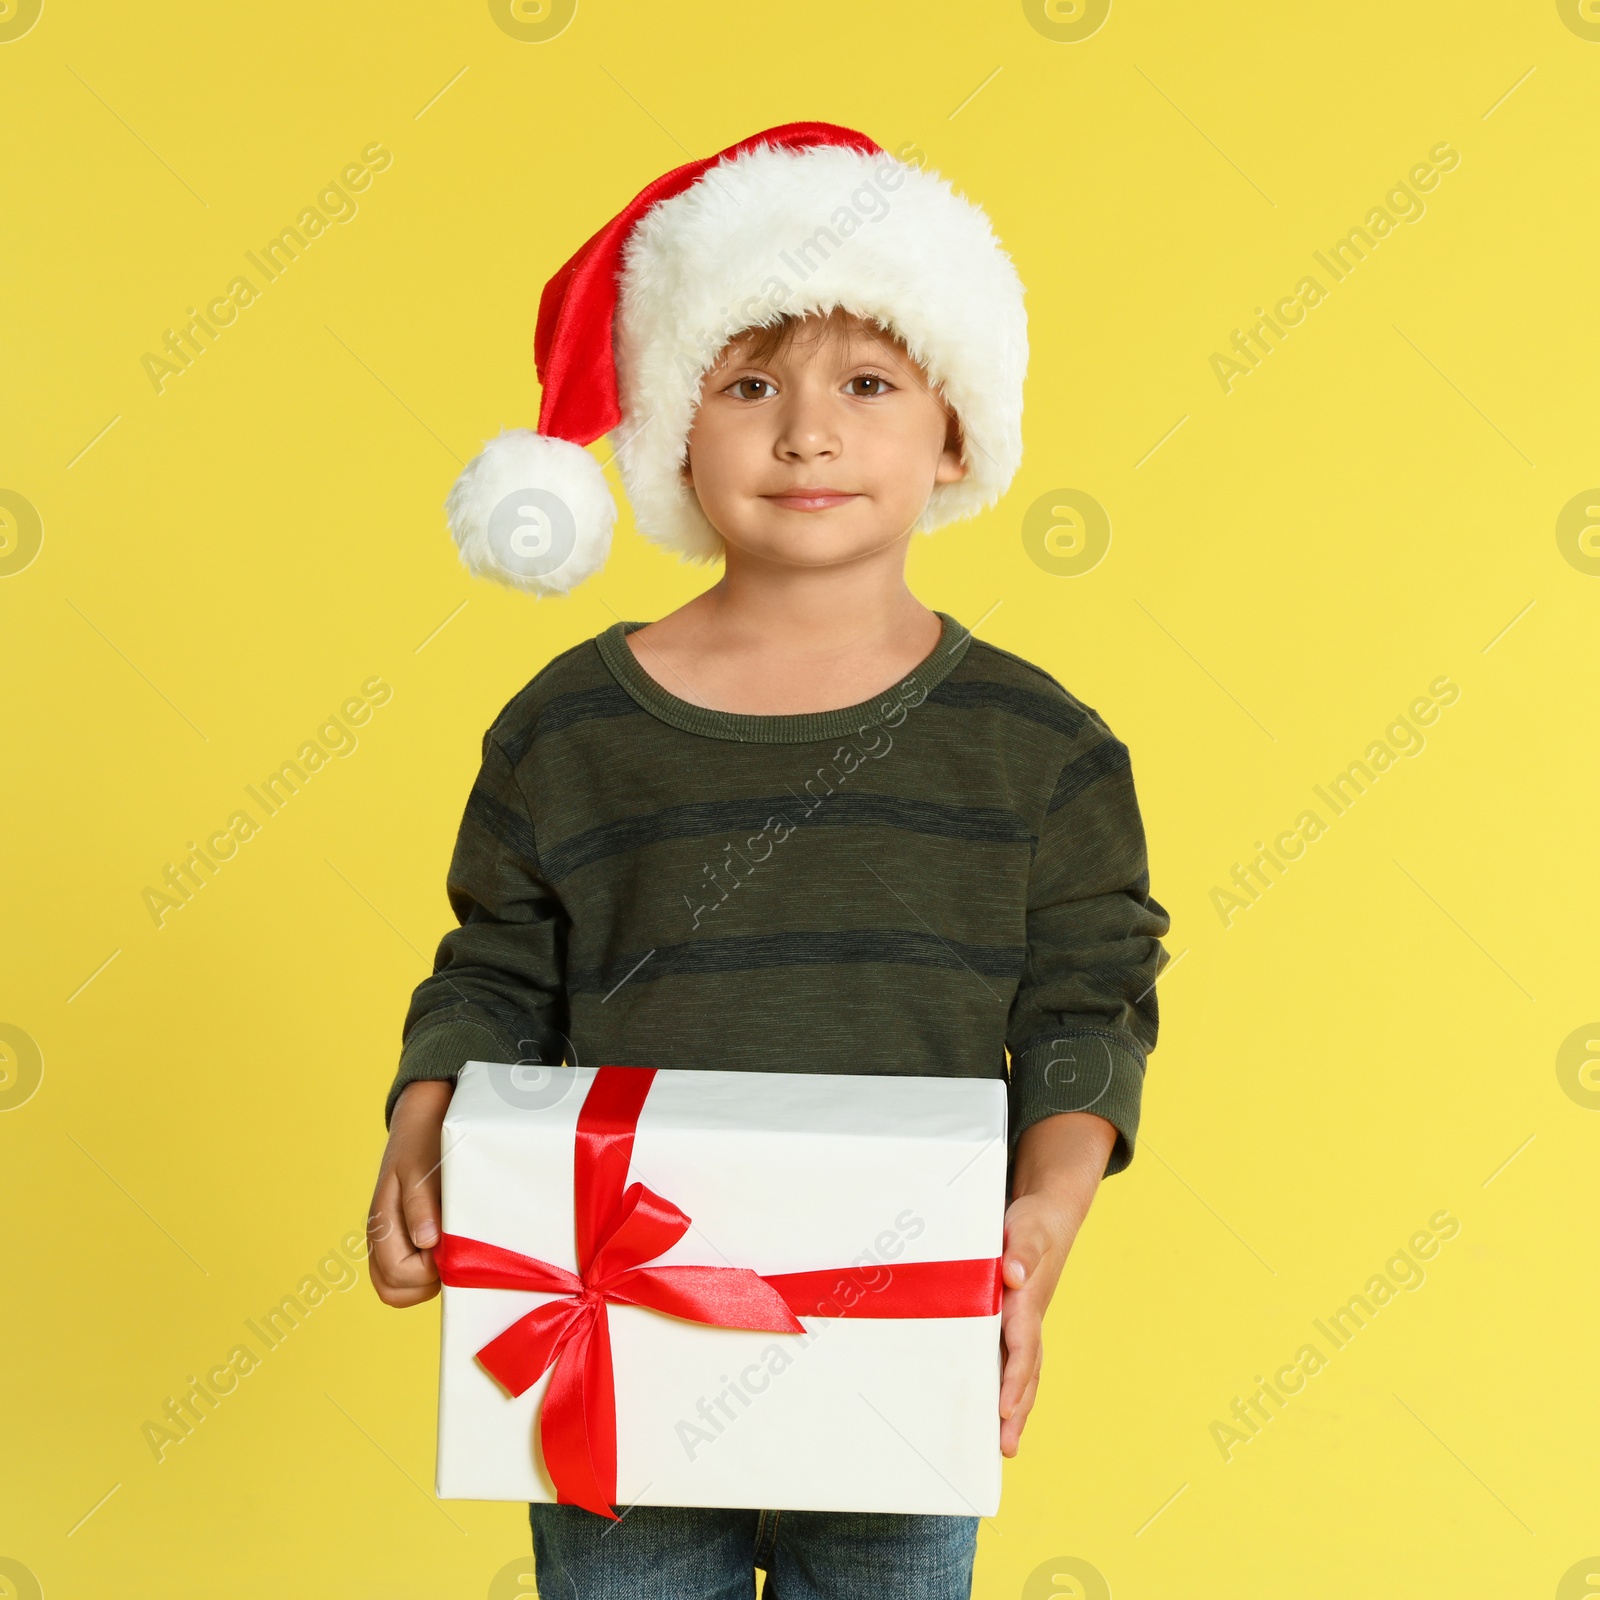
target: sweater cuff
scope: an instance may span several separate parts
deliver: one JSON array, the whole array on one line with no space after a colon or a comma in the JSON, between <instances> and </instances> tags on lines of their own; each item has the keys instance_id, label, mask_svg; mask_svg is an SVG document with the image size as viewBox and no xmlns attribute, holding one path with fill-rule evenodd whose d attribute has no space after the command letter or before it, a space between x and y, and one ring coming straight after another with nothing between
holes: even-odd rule
<instances>
[{"instance_id":1,"label":"sweater cuff","mask_svg":"<svg viewBox=\"0 0 1600 1600\"><path fill-rule=\"evenodd\" d=\"M470 1060L496 1061L507 1058L506 1049L492 1029L485 1024L456 1016L416 1032L405 1042L397 1074L389 1091L385 1107L385 1126L389 1127L399 1095L409 1083L420 1080L454 1081L462 1066Z\"/></svg>"},{"instance_id":2,"label":"sweater cuff","mask_svg":"<svg viewBox=\"0 0 1600 1600\"><path fill-rule=\"evenodd\" d=\"M1009 1129L1011 1149L1025 1128L1050 1115L1079 1111L1091 1112L1111 1122L1118 1132L1103 1177L1123 1171L1132 1161L1141 1107L1144 1072L1143 1057L1111 1032L1092 1029L1034 1043L1012 1060Z\"/></svg>"}]
</instances>

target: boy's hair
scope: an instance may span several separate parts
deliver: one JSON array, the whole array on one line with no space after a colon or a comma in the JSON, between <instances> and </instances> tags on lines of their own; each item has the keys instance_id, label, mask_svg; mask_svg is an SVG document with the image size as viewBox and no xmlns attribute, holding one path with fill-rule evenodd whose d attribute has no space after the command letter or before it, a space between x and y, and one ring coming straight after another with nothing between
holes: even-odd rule
<instances>
[{"instance_id":1,"label":"boy's hair","mask_svg":"<svg viewBox=\"0 0 1600 1600\"><path fill-rule=\"evenodd\" d=\"M911 356L902 338L892 330L873 319L852 313L837 305L826 313L814 312L803 314L787 312L771 323L757 324L743 330L730 339L729 346L739 346L744 360L762 365L788 350L802 333L819 342L841 337L855 327L860 327L891 344L907 361L921 369Z\"/></svg>"}]
</instances>

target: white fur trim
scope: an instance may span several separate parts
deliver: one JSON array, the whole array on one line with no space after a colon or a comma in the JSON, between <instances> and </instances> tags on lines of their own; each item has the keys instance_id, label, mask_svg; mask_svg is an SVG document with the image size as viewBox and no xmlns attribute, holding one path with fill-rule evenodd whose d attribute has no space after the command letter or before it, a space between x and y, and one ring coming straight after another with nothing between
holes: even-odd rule
<instances>
[{"instance_id":1,"label":"white fur trim","mask_svg":"<svg viewBox=\"0 0 1600 1600\"><path fill-rule=\"evenodd\" d=\"M712 167L692 188L653 207L636 225L625 247L615 337L622 410L616 457L640 533L696 562L715 559L723 543L679 473L703 375L733 335L752 326L839 307L885 324L900 334L962 423L968 476L936 487L917 527L924 532L982 510L1004 493L1020 464L1022 391L1028 355L1022 284L980 209L954 192L946 180L889 156L830 146L789 151L765 145Z\"/></svg>"},{"instance_id":2,"label":"white fur trim","mask_svg":"<svg viewBox=\"0 0 1600 1600\"><path fill-rule=\"evenodd\" d=\"M444 505L463 563L474 574L538 595L565 593L600 569L607 557L617 508L599 463L585 449L570 442L519 429L502 432L461 472Z\"/></svg>"}]
</instances>

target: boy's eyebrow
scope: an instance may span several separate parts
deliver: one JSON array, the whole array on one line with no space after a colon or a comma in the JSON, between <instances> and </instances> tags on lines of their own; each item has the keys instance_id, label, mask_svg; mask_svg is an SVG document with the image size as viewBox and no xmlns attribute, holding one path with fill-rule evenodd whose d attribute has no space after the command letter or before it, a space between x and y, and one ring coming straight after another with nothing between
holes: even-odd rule
<instances>
[{"instance_id":1,"label":"boy's eyebrow","mask_svg":"<svg viewBox=\"0 0 1600 1600\"><path fill-rule=\"evenodd\" d=\"M914 358L891 341L865 330L853 330L828 341L842 347L847 359L840 365L855 365L874 360L893 364L916 379L924 387L931 388L930 381ZM724 354L705 371L703 382L744 366L761 367L765 364L747 358L743 350Z\"/></svg>"},{"instance_id":2,"label":"boy's eyebrow","mask_svg":"<svg viewBox=\"0 0 1600 1600\"><path fill-rule=\"evenodd\" d=\"M887 340L868 334L859 335L861 343L870 345L875 358L895 366L913 378L921 387L931 390L933 386L928 376L921 366L907 351Z\"/></svg>"}]
</instances>

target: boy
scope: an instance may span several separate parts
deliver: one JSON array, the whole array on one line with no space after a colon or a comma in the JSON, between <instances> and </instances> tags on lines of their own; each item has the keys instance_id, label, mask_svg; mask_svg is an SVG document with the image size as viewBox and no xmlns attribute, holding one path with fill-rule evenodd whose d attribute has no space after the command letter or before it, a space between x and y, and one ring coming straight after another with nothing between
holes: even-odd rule
<instances>
[{"instance_id":1,"label":"boy","mask_svg":"<svg viewBox=\"0 0 1600 1600\"><path fill-rule=\"evenodd\" d=\"M1018 462L1025 342L1020 285L977 208L847 129L804 123L771 130L657 181L550 280L535 349L544 386L539 435L502 435L469 467L450 498L452 528L470 567L538 593L563 592L603 562L613 513L593 458L575 447L619 430L618 462L642 532L695 559L724 558L717 584L659 622L617 624L553 660L507 705L488 732L447 882L458 922L412 1000L372 1214L372 1281L386 1304L413 1305L437 1293L439 1131L455 1074L467 1059L1005 1078L1010 1054L1012 1186L1005 1222L999 1446L1013 1456L1040 1380L1042 1317L1101 1177L1130 1163L1169 918L1149 893L1144 840L1126 747L1048 675L917 602L903 577L910 534L981 508L1006 488ZM572 1505L530 1506L541 1592L555 1596L749 1596L760 1565L770 1600L833 1596L968 1596L977 1518L633 1507L616 1523Z\"/></svg>"}]
</instances>

